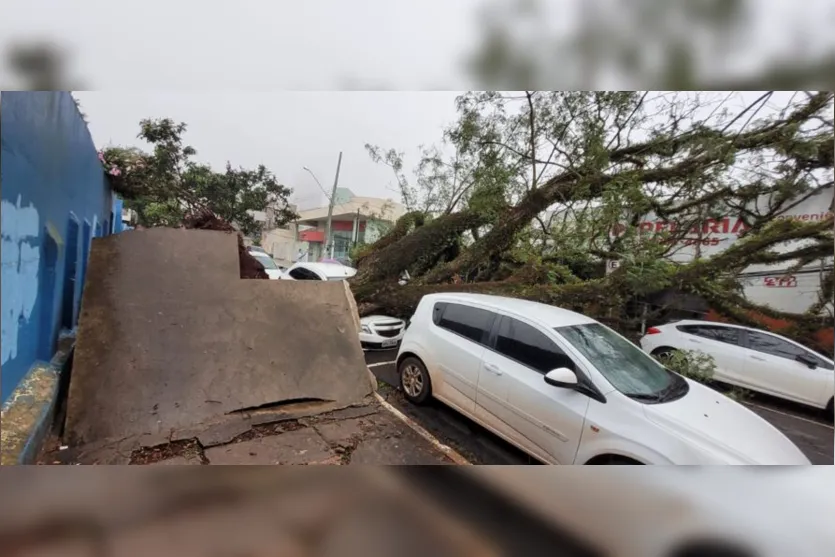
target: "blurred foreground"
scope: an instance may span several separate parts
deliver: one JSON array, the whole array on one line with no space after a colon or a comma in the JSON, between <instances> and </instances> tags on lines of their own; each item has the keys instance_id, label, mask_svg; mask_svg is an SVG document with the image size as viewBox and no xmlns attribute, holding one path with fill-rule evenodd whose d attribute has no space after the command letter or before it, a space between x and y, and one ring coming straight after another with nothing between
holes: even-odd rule
<instances>
[{"instance_id":1,"label":"blurred foreground","mask_svg":"<svg viewBox=\"0 0 835 557\"><path fill-rule=\"evenodd\" d=\"M5 88L44 89L260 89L541 89L799 89L832 88L835 52L832 35L833 4L824 0L807 0L800 9L790 0L575 0L459 0L453 3L433 0L391 2L365 0L360 12L342 2L320 1L302 8L293 3L250 1L230 8L187 0L174 3L149 0L140 11L85 0L67 5L34 0L11 11L0 22L0 80ZM200 13L200 28L193 26L194 13ZM223 36L236 45L234 49L216 38ZM433 41L408 40L432 35ZM182 62L187 60L189 71L182 71ZM294 56L274 56L289 51Z\"/></svg>"},{"instance_id":2,"label":"blurred foreground","mask_svg":"<svg viewBox=\"0 0 835 557\"><path fill-rule=\"evenodd\" d=\"M182 556L338 555L372 557L376 556L609 555L681 556L688 555L820 555L829 541L827 517L832 516L831 486L835 477L829 468L782 469L676 468L520 468L336 468L214 467L164 468L133 467L91 468L4 468L0 476L0 543L4 556L116 556L129 555Z\"/></svg>"}]
</instances>

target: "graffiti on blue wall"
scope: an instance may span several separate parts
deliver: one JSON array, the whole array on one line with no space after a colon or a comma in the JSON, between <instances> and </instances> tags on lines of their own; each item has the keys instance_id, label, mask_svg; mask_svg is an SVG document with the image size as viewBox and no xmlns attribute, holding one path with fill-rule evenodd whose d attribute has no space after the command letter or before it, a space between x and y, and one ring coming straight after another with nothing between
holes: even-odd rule
<instances>
[{"instance_id":1,"label":"graffiti on blue wall","mask_svg":"<svg viewBox=\"0 0 835 557\"><path fill-rule=\"evenodd\" d=\"M0 377L0 400L5 402L19 382L38 360L50 360L61 326L68 328L76 326L91 237L110 234L114 199L89 131L70 93L60 91L2 92L0 136L2 187L2 224L2 301L2 373Z\"/></svg>"},{"instance_id":2,"label":"graffiti on blue wall","mask_svg":"<svg viewBox=\"0 0 835 557\"><path fill-rule=\"evenodd\" d=\"M17 354L19 326L30 321L37 297L40 257L40 221L38 212L30 202L26 207L21 206L21 196L18 196L15 203L3 200L0 221L2 225L2 275L0 279L2 291L2 353L0 359L3 365Z\"/></svg>"}]
</instances>

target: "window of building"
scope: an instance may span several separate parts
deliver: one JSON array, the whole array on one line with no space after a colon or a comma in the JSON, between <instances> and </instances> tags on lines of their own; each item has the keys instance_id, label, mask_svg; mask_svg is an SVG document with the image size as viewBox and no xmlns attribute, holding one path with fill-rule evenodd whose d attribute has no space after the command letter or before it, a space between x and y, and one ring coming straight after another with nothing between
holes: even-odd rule
<instances>
[{"instance_id":1,"label":"window of building","mask_svg":"<svg viewBox=\"0 0 835 557\"><path fill-rule=\"evenodd\" d=\"M79 240L79 222L72 214L69 219L65 247L65 262L62 285L61 327L71 329L75 325L76 294L79 290L79 264L78 257L80 245Z\"/></svg>"},{"instance_id":2,"label":"window of building","mask_svg":"<svg viewBox=\"0 0 835 557\"><path fill-rule=\"evenodd\" d=\"M48 230L44 230L43 236L44 240L42 246L42 260L43 264L38 287L38 302L40 302L38 336L38 358L45 361L51 360L54 352L56 339L55 328L55 309L57 282L58 245Z\"/></svg>"}]
</instances>

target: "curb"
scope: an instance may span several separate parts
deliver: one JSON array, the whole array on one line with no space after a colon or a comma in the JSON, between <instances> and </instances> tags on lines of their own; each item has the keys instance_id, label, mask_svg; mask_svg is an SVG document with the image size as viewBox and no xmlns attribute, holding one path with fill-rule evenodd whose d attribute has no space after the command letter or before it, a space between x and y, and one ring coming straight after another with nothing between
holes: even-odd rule
<instances>
[{"instance_id":1,"label":"curb","mask_svg":"<svg viewBox=\"0 0 835 557\"><path fill-rule=\"evenodd\" d=\"M385 400L379 393L375 392L374 394L378 401L382 405L427 441L435 448L440 451L457 465L472 465L472 463L452 448L442 443L433 435L420 425L397 409Z\"/></svg>"},{"instance_id":2,"label":"curb","mask_svg":"<svg viewBox=\"0 0 835 557\"><path fill-rule=\"evenodd\" d=\"M34 465L43 444L52 430L55 414L61 394L62 377L67 374L67 364L74 347L75 335L71 334L59 338L57 349L50 362L36 361L20 381L0 410L0 419L3 425L0 435L2 448L0 452L0 465Z\"/></svg>"}]
</instances>

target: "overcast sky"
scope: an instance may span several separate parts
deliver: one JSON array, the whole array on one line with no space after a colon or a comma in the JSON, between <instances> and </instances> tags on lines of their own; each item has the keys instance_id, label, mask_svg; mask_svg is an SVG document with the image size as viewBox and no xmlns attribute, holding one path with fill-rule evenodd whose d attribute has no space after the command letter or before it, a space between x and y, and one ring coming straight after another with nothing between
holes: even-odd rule
<instances>
[{"instance_id":1,"label":"overcast sky","mask_svg":"<svg viewBox=\"0 0 835 557\"><path fill-rule=\"evenodd\" d=\"M295 197L301 207L322 205L327 202L304 166L309 167L327 190L332 187L339 150L344 152L339 184L359 195L399 199L391 169L371 161L364 147L368 143L404 151L408 169L418 163L419 145L440 142L443 128L456 117L454 101L459 92L345 92L204 93L198 92L161 93L91 92L74 93L88 119L91 132L98 148L114 145L135 145L147 148L147 144L136 138L141 118L169 118L189 124L185 140L198 150L197 159L221 170L228 160L234 165L250 168L262 163L271 169L281 181L295 190Z\"/></svg>"}]
</instances>

